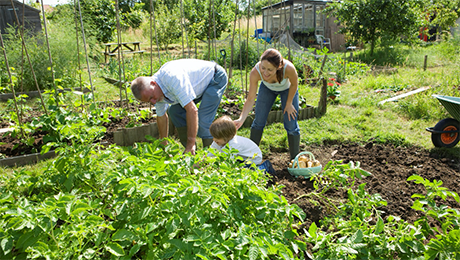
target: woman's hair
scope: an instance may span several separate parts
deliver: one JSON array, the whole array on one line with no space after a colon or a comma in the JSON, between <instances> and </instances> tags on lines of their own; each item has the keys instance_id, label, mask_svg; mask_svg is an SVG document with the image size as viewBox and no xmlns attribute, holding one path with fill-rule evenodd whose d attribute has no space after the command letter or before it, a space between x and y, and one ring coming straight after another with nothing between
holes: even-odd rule
<instances>
[{"instance_id":1,"label":"woman's hair","mask_svg":"<svg viewBox=\"0 0 460 260\"><path fill-rule=\"evenodd\" d=\"M283 80L283 74L284 60L281 54L278 50L270 48L265 51L262 55L260 60L262 61L265 60L272 64L275 68L277 68L276 74L277 78L277 81L280 82Z\"/></svg>"},{"instance_id":2,"label":"woman's hair","mask_svg":"<svg viewBox=\"0 0 460 260\"><path fill-rule=\"evenodd\" d=\"M211 125L209 130L212 136L217 139L221 139L225 141L226 143L232 139L236 134L237 130L235 125L232 119L228 116L222 116L214 121Z\"/></svg>"}]
</instances>

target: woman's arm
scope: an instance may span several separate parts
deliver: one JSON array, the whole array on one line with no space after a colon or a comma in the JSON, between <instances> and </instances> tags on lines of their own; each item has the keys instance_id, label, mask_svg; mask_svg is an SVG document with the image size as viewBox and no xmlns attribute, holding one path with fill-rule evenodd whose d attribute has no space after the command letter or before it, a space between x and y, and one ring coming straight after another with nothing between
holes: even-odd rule
<instances>
[{"instance_id":1,"label":"woman's arm","mask_svg":"<svg viewBox=\"0 0 460 260\"><path fill-rule=\"evenodd\" d=\"M249 92L246 99L242 112L239 118L240 119L235 120L234 122L236 126L237 130L238 129L242 126L246 119L249 113L253 108L255 102L256 94L257 96L258 83L261 79L259 74L256 68L255 67L251 70L250 75L250 79Z\"/></svg>"},{"instance_id":2,"label":"woman's arm","mask_svg":"<svg viewBox=\"0 0 460 260\"><path fill-rule=\"evenodd\" d=\"M298 112L293 105L293 99L297 91L298 87L298 77L297 72L293 64L292 63L285 60L286 63L287 61L287 66L285 72L286 77L287 77L290 82L290 86L287 100L286 105L284 109L284 114L287 113L288 115L289 121L290 121L292 117L293 121L296 117Z\"/></svg>"}]
</instances>

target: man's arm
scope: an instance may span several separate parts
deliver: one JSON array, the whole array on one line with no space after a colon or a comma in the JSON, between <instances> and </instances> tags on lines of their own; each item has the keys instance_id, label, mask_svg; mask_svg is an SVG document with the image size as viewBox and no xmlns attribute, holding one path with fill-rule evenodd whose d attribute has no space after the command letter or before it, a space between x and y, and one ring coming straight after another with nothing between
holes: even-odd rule
<instances>
[{"instance_id":1,"label":"man's arm","mask_svg":"<svg viewBox=\"0 0 460 260\"><path fill-rule=\"evenodd\" d=\"M166 138L168 136L169 128L169 119L167 113L166 113L162 116L157 116L157 125L160 139Z\"/></svg>"},{"instance_id":2,"label":"man's arm","mask_svg":"<svg viewBox=\"0 0 460 260\"><path fill-rule=\"evenodd\" d=\"M186 111L187 133L187 145L185 149L185 153L190 152L194 155L195 154L196 146L196 138L198 130L198 110L194 102L192 101L183 107Z\"/></svg>"}]
</instances>

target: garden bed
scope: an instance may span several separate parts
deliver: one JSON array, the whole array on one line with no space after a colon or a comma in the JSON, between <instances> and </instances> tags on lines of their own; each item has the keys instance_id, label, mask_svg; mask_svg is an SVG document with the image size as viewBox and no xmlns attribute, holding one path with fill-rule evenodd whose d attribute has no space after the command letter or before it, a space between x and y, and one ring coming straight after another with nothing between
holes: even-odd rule
<instances>
[{"instance_id":1,"label":"garden bed","mask_svg":"<svg viewBox=\"0 0 460 260\"><path fill-rule=\"evenodd\" d=\"M379 144L370 142L364 145L355 144L329 143L319 146L306 146L302 145L301 150L312 152L316 158L324 165L331 160L343 160L343 164L349 162L360 163L361 168L371 173L372 175L357 181L356 186L362 183L366 183L365 188L369 194L379 193L388 205L382 209L384 213L382 219L390 215L398 216L411 223L420 217L420 212L411 208L415 199L410 197L415 193L426 194L425 190L423 185L406 181L410 176L416 174L431 181L436 180L444 182L442 187L460 194L460 158L443 157L441 153L431 152L425 149L417 147L398 147L391 144ZM285 150L276 150L265 156L272 162L277 174L269 184L283 185L283 194L290 203L294 203L301 207L307 216L306 220L302 225L306 230L313 221L317 223L331 212L324 204L315 204L306 197L300 197L304 194L314 191L312 182L302 177L296 178L290 175L287 169L289 161L289 152ZM348 194L342 191L330 190L327 194L328 198L340 200L347 199ZM448 197L447 201L439 200L438 205L444 204L450 207L459 209L460 205L452 198ZM439 223L432 220L432 225L439 227Z\"/></svg>"}]
</instances>

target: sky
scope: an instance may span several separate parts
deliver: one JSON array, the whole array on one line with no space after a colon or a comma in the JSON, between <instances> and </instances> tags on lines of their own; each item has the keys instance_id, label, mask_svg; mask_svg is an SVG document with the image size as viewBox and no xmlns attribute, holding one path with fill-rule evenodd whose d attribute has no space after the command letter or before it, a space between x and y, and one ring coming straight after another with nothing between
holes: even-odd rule
<instances>
[{"instance_id":1,"label":"sky","mask_svg":"<svg viewBox=\"0 0 460 260\"><path fill-rule=\"evenodd\" d=\"M55 5L68 3L71 1L69 0L43 0L43 4L46 5L57 6ZM40 1L41 3L41 0Z\"/></svg>"}]
</instances>

